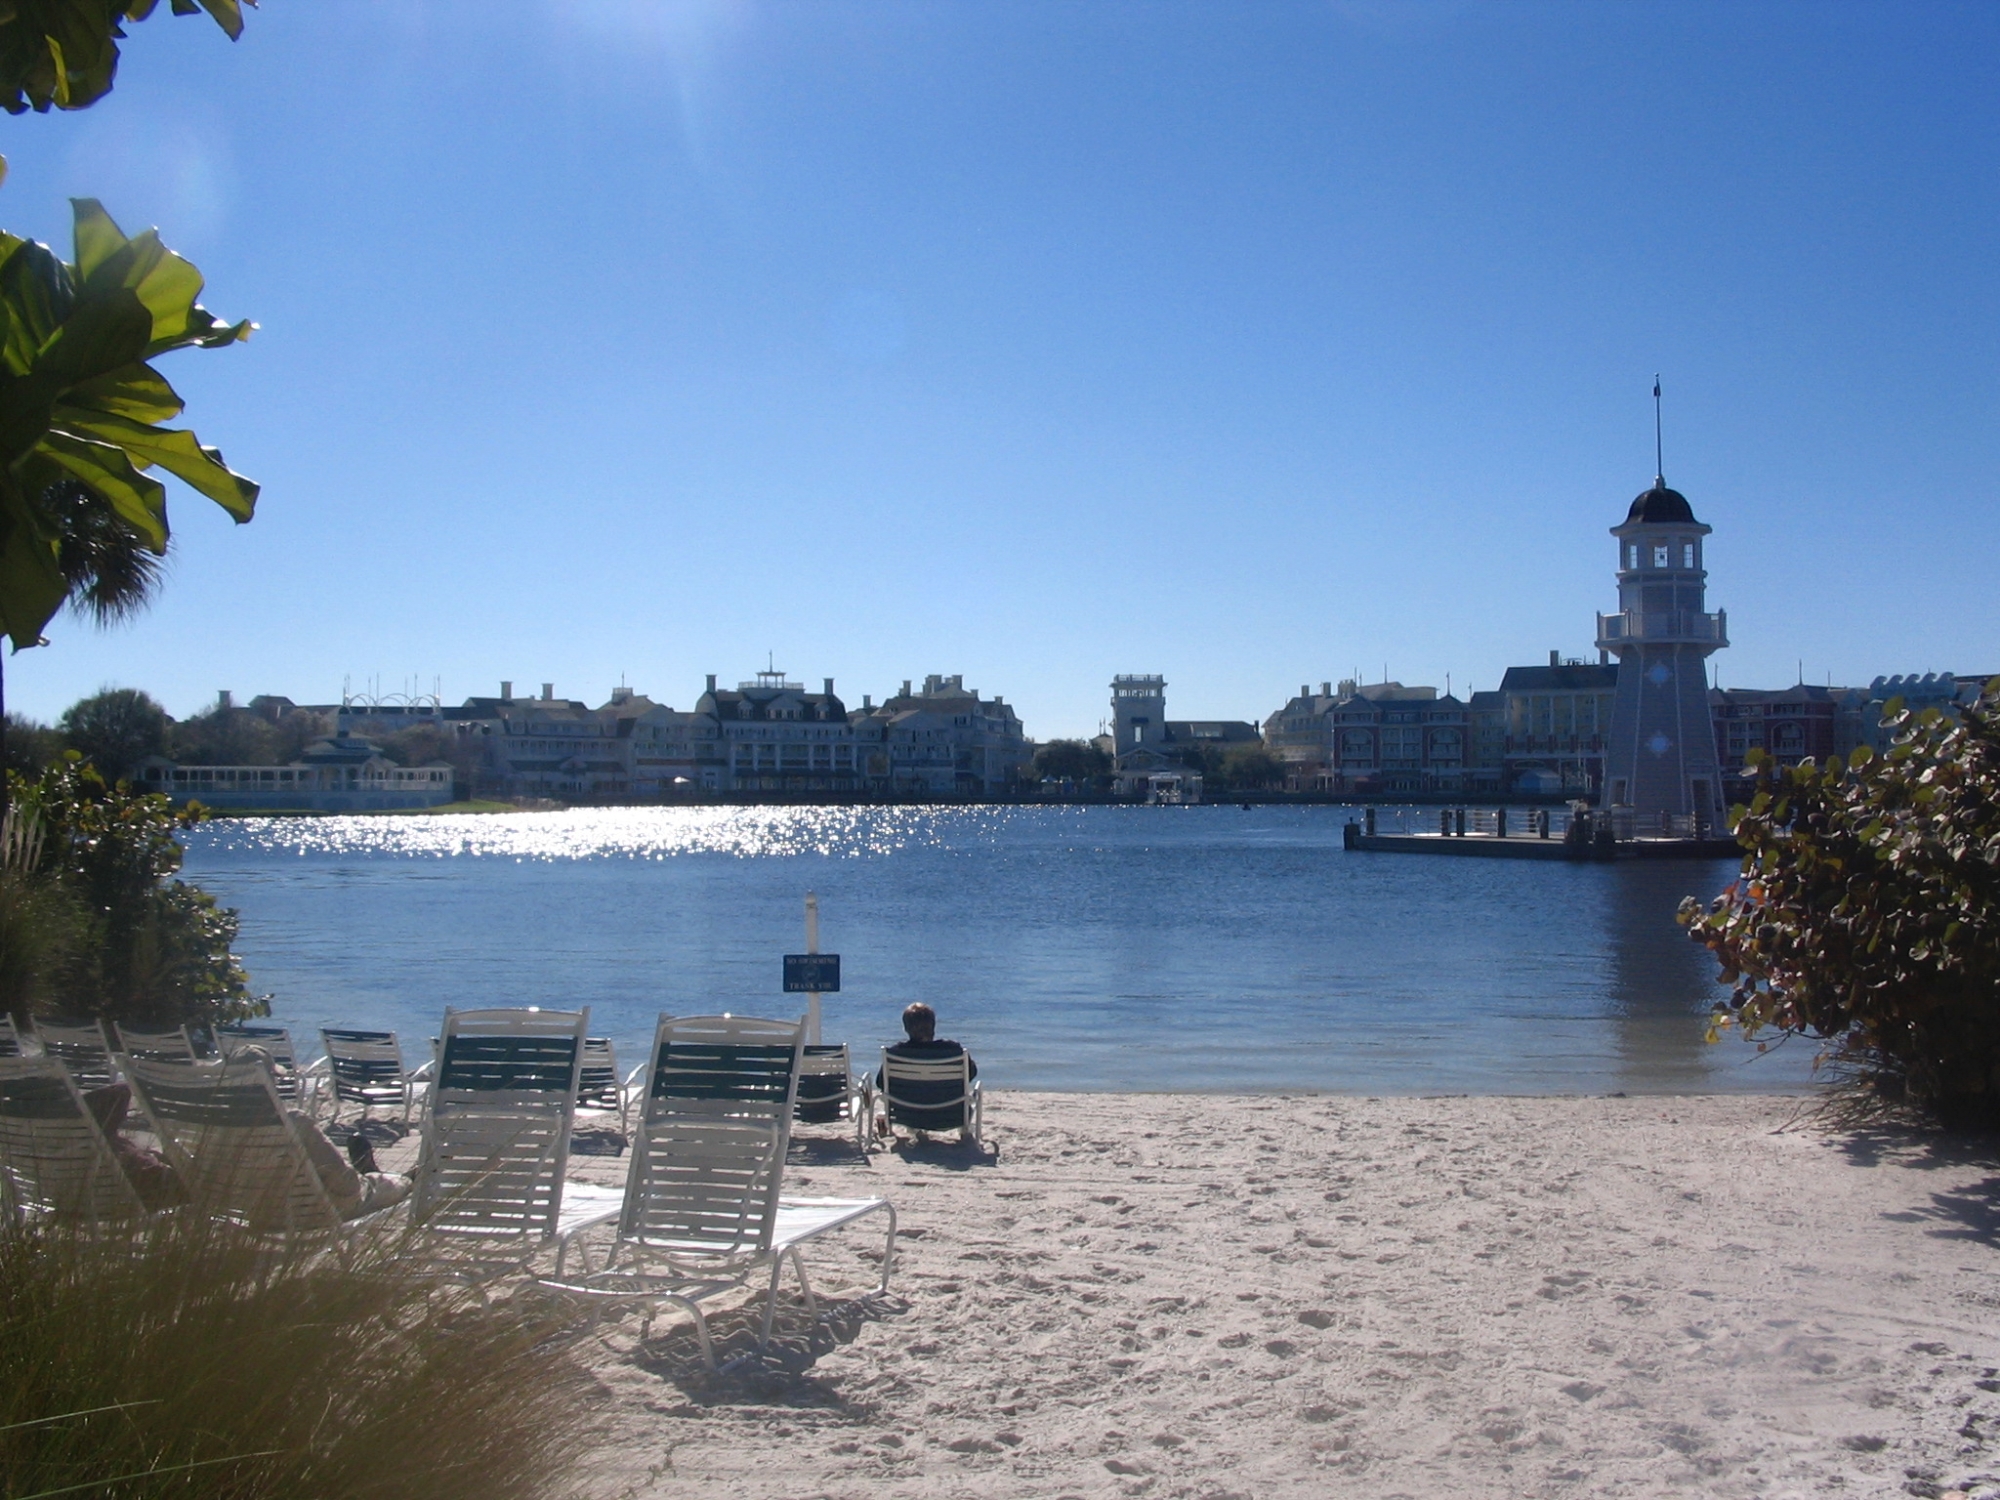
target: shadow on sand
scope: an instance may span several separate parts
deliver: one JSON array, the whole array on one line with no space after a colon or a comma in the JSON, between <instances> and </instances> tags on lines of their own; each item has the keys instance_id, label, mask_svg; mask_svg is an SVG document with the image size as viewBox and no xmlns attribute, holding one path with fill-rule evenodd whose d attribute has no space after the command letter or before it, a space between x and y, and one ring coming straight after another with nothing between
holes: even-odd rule
<instances>
[{"instance_id":1,"label":"shadow on sand","mask_svg":"<svg viewBox=\"0 0 2000 1500\"><path fill-rule=\"evenodd\" d=\"M634 1365L681 1390L691 1408L746 1405L776 1405L829 1410L856 1417L867 1414L810 1371L822 1356L854 1341L866 1325L903 1315L910 1304L893 1294L871 1293L841 1300L820 1297L818 1319L810 1318L796 1302L782 1303L771 1341L761 1352L757 1346L762 1304L755 1301L709 1316L709 1326L719 1368L711 1372L704 1363L691 1324L681 1320L638 1345L632 1356Z\"/></svg>"},{"instance_id":2,"label":"shadow on sand","mask_svg":"<svg viewBox=\"0 0 2000 1500\"><path fill-rule=\"evenodd\" d=\"M1853 1166L1865 1169L1889 1167L1918 1172L1984 1170L1984 1177L1929 1194L1929 1201L1902 1212L1884 1215L1899 1222L1931 1224L1925 1232L1932 1237L1961 1239L2000 1249L2000 1139L1987 1135L1954 1135L1913 1126L1881 1126L1849 1130L1834 1142Z\"/></svg>"}]
</instances>

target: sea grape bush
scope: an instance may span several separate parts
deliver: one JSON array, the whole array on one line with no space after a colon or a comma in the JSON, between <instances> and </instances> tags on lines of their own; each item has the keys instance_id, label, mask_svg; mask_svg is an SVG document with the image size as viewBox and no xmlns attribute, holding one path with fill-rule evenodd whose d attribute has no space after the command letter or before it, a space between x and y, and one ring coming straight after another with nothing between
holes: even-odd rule
<instances>
[{"instance_id":1,"label":"sea grape bush","mask_svg":"<svg viewBox=\"0 0 2000 1500\"><path fill-rule=\"evenodd\" d=\"M175 809L164 796L132 792L124 783L111 785L71 751L32 782L13 780L14 818L32 821L37 834L0 875L0 1001L16 1014L37 1011L89 1015L136 1023L204 1025L268 1014L268 1003L253 997L231 948L237 934L237 916L204 892L176 878L183 855L175 834L205 816L198 807Z\"/></svg>"},{"instance_id":2,"label":"sea grape bush","mask_svg":"<svg viewBox=\"0 0 2000 1500\"><path fill-rule=\"evenodd\" d=\"M1834 1071L1857 1081L1878 1100L1906 1102L1955 1127L2000 1127L2000 677L1959 718L1890 702L1891 747L1879 756L1863 745L1848 758L1784 768L1760 762L1756 797L1734 814L1734 832L1746 850L1742 876L1706 908L1690 897L1678 919L1718 957L1733 994L1717 1025L1823 1040Z\"/></svg>"}]
</instances>

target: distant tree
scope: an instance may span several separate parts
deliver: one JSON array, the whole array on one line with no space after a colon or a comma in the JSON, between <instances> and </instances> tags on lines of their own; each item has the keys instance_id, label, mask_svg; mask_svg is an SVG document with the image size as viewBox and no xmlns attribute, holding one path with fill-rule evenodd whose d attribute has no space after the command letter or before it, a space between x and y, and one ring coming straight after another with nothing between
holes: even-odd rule
<instances>
[{"instance_id":1,"label":"distant tree","mask_svg":"<svg viewBox=\"0 0 2000 1500\"><path fill-rule=\"evenodd\" d=\"M169 721L163 708L145 692L124 688L107 688L72 705L61 718L60 729L64 741L113 785L130 777L141 758L163 752Z\"/></svg>"},{"instance_id":2,"label":"distant tree","mask_svg":"<svg viewBox=\"0 0 2000 1500\"><path fill-rule=\"evenodd\" d=\"M1234 790L1262 790L1283 782L1285 775L1285 766L1261 744L1241 744L1230 748L1222 757L1223 785Z\"/></svg>"},{"instance_id":3,"label":"distant tree","mask_svg":"<svg viewBox=\"0 0 2000 1500\"><path fill-rule=\"evenodd\" d=\"M0 773L11 771L27 779L36 777L61 754L64 747L62 735L55 729L24 716L9 714L6 720L4 740L4 764L0 764Z\"/></svg>"},{"instance_id":4,"label":"distant tree","mask_svg":"<svg viewBox=\"0 0 2000 1500\"><path fill-rule=\"evenodd\" d=\"M0 107L12 114L51 109L73 110L88 107L111 90L119 60L118 42L126 38L121 23L143 21L157 9L157 0L11 0L0 14ZM200 0L200 5L234 41L244 26L238 0ZM174 15L197 14L193 0L171 0Z\"/></svg>"},{"instance_id":5,"label":"distant tree","mask_svg":"<svg viewBox=\"0 0 2000 1500\"><path fill-rule=\"evenodd\" d=\"M1113 761L1100 748L1085 741L1057 739L1042 745L1036 752L1033 763L1037 779L1067 780L1079 783L1086 783L1097 777L1110 774Z\"/></svg>"},{"instance_id":6,"label":"distant tree","mask_svg":"<svg viewBox=\"0 0 2000 1500\"><path fill-rule=\"evenodd\" d=\"M334 733L335 727L330 716L295 708L283 714L274 724L274 761L278 764L288 764L297 760L309 745Z\"/></svg>"},{"instance_id":7,"label":"distant tree","mask_svg":"<svg viewBox=\"0 0 2000 1500\"><path fill-rule=\"evenodd\" d=\"M1955 1126L2000 1127L2000 678L1959 719L1889 703L1893 743L1880 757L1861 746L1850 758L1783 768L1752 752L1760 783L1751 803L1734 811L1734 832L1747 851L1741 878L1705 909L1690 898L1679 918L1719 959L1733 995L1717 1024L1819 1040L1835 1072L1876 1100L1904 1101Z\"/></svg>"},{"instance_id":8,"label":"distant tree","mask_svg":"<svg viewBox=\"0 0 2000 1500\"><path fill-rule=\"evenodd\" d=\"M413 766L451 760L458 749L458 736L434 723L420 723L387 735L372 737L384 757L402 766Z\"/></svg>"},{"instance_id":9,"label":"distant tree","mask_svg":"<svg viewBox=\"0 0 2000 1500\"><path fill-rule=\"evenodd\" d=\"M276 727L263 717L238 707L215 706L172 725L167 733L167 754L183 764L222 765L274 765L282 763Z\"/></svg>"}]
</instances>

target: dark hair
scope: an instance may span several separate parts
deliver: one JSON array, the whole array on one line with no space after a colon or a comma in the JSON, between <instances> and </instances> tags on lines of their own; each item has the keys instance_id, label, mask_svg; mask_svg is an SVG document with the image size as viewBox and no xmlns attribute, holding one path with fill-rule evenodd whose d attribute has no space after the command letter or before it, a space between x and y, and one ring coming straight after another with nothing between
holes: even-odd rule
<instances>
[{"instance_id":1,"label":"dark hair","mask_svg":"<svg viewBox=\"0 0 2000 1500\"><path fill-rule=\"evenodd\" d=\"M922 1002L915 1002L906 1007L902 1014L902 1020L907 1036L913 1041L930 1039L935 1036L936 1014L932 1007Z\"/></svg>"}]
</instances>

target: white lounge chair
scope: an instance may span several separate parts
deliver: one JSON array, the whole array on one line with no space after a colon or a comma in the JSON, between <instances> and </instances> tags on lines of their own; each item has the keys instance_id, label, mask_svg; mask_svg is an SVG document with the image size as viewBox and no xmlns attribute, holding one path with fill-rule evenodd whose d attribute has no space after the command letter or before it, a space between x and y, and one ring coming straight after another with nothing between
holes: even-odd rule
<instances>
[{"instance_id":1,"label":"white lounge chair","mask_svg":"<svg viewBox=\"0 0 2000 1500\"><path fill-rule=\"evenodd\" d=\"M261 1057L238 1056L191 1065L128 1060L127 1075L134 1097L186 1185L191 1201L199 1210L257 1233L289 1236L336 1233L380 1215L345 1218L324 1185L293 1119L278 1095L270 1068Z\"/></svg>"},{"instance_id":2,"label":"white lounge chair","mask_svg":"<svg viewBox=\"0 0 2000 1500\"><path fill-rule=\"evenodd\" d=\"M18 1057L24 1055L21 1037L11 1014L0 1010L0 1057Z\"/></svg>"},{"instance_id":3,"label":"white lounge chair","mask_svg":"<svg viewBox=\"0 0 2000 1500\"><path fill-rule=\"evenodd\" d=\"M659 1018L647 1068L642 1112L647 1118L666 1112L705 1117L781 1120L789 1124L793 1112L806 1019L782 1020L725 1015Z\"/></svg>"},{"instance_id":4,"label":"white lounge chair","mask_svg":"<svg viewBox=\"0 0 2000 1500\"><path fill-rule=\"evenodd\" d=\"M555 1274L541 1284L599 1306L640 1306L650 1314L661 1303L679 1304L691 1314L706 1363L716 1366L702 1300L747 1284L752 1276L769 1271L759 1348L769 1344L782 1268L790 1260L810 1316L818 1310L798 1249L810 1240L875 1212L887 1217L879 1292L888 1290L897 1220L887 1199L785 1199L780 1191L794 1108L805 1023L724 1016L660 1019L615 1239L602 1269L569 1275L568 1257L586 1231L610 1216L581 1223L559 1237Z\"/></svg>"},{"instance_id":5,"label":"white lounge chair","mask_svg":"<svg viewBox=\"0 0 2000 1500\"><path fill-rule=\"evenodd\" d=\"M222 1056L233 1056L252 1046L261 1050L270 1061L274 1084L280 1098L291 1106L308 1111L312 1089L306 1071L300 1067L289 1029L280 1025L253 1023L218 1025L213 1033Z\"/></svg>"},{"instance_id":6,"label":"white lounge chair","mask_svg":"<svg viewBox=\"0 0 2000 1500\"><path fill-rule=\"evenodd\" d=\"M912 1057L885 1046L882 1056L878 1115L892 1130L898 1126L924 1134L956 1131L975 1144L980 1140L982 1100L979 1081L971 1076L971 1058L966 1052L942 1058Z\"/></svg>"},{"instance_id":7,"label":"white lounge chair","mask_svg":"<svg viewBox=\"0 0 2000 1500\"><path fill-rule=\"evenodd\" d=\"M54 1216L91 1222L139 1219L147 1211L63 1063L51 1058L0 1057L0 1193L14 1217Z\"/></svg>"},{"instance_id":8,"label":"white lounge chair","mask_svg":"<svg viewBox=\"0 0 2000 1500\"><path fill-rule=\"evenodd\" d=\"M614 1046L610 1038L588 1037L584 1039L578 1084L577 1105L578 1110L608 1111L617 1114L621 1134L627 1129L629 1107L626 1084L619 1074Z\"/></svg>"},{"instance_id":9,"label":"white lounge chair","mask_svg":"<svg viewBox=\"0 0 2000 1500\"><path fill-rule=\"evenodd\" d=\"M854 1078L848 1045L844 1044L806 1044L802 1052L794 1113L795 1123L811 1125L841 1123L850 1126L857 1149L864 1149L872 1115L874 1089L871 1080Z\"/></svg>"},{"instance_id":10,"label":"white lounge chair","mask_svg":"<svg viewBox=\"0 0 2000 1500\"><path fill-rule=\"evenodd\" d=\"M523 1009L446 1012L429 1103L422 1122L422 1144L412 1202L413 1223L456 1262L455 1271L477 1281L515 1268L572 1223L613 1213L622 1196L614 1189L564 1182L588 1009L572 1013Z\"/></svg>"},{"instance_id":11,"label":"white lounge chair","mask_svg":"<svg viewBox=\"0 0 2000 1500\"><path fill-rule=\"evenodd\" d=\"M45 1056L61 1061L80 1090L102 1087L116 1081L117 1071L103 1023L99 1021L46 1019L36 1021L36 1032Z\"/></svg>"},{"instance_id":12,"label":"white lounge chair","mask_svg":"<svg viewBox=\"0 0 2000 1500\"><path fill-rule=\"evenodd\" d=\"M199 1061L198 1055L186 1027L154 1028L111 1022L107 1026L115 1052L125 1057L187 1065Z\"/></svg>"},{"instance_id":13,"label":"white lounge chair","mask_svg":"<svg viewBox=\"0 0 2000 1500\"><path fill-rule=\"evenodd\" d=\"M363 1121L375 1107L399 1110L401 1122L406 1129L416 1090L415 1079L405 1066L396 1032L346 1028L322 1028L324 1079L327 1085L332 1117L337 1118L343 1103L359 1103Z\"/></svg>"}]
</instances>

